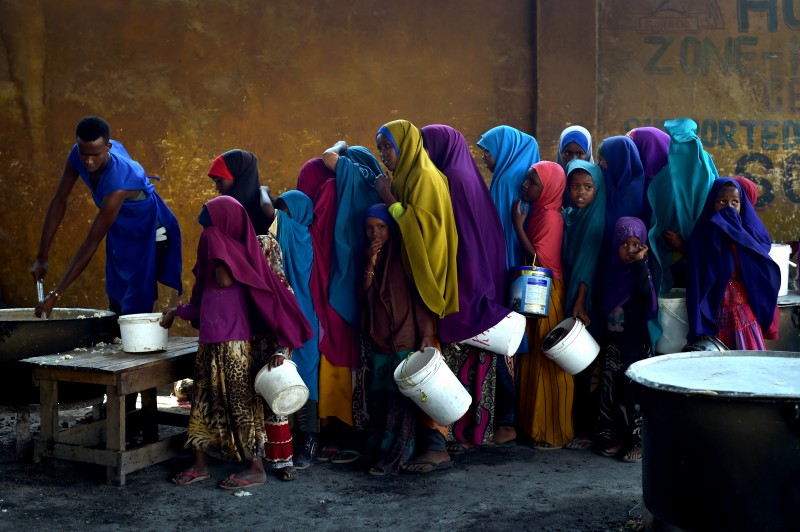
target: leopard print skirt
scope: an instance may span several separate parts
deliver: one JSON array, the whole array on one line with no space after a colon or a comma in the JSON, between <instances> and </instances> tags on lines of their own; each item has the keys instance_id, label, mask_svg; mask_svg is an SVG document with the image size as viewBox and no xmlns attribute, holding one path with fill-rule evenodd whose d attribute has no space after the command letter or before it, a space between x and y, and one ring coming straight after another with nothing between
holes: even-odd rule
<instances>
[{"instance_id":1,"label":"leopard print skirt","mask_svg":"<svg viewBox=\"0 0 800 532\"><path fill-rule=\"evenodd\" d=\"M253 387L254 378L251 341L229 341L219 343L199 345L195 361L193 390L186 448L204 452L216 458L231 461L250 461L264 457L265 434L263 401Z\"/></svg>"}]
</instances>

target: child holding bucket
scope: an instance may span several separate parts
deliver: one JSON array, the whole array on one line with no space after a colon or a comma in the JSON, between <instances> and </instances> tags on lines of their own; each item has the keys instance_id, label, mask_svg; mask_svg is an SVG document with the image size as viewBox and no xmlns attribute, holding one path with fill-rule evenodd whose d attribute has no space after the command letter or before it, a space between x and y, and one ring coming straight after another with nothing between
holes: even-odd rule
<instances>
[{"instance_id":1,"label":"child holding bucket","mask_svg":"<svg viewBox=\"0 0 800 532\"><path fill-rule=\"evenodd\" d=\"M575 158L566 165L568 206L563 214L565 225L562 253L565 280L567 289L565 303L565 314L581 320L588 329L592 323L591 318L597 260L602 244L604 231L606 198L605 179L601 168L593 163ZM573 410L576 437L565 446L569 449L588 449L592 444L591 436L596 415L596 410L591 392L594 363L575 376L575 394ZM601 331L596 324L595 329Z\"/></svg>"},{"instance_id":2,"label":"child holding bucket","mask_svg":"<svg viewBox=\"0 0 800 532\"><path fill-rule=\"evenodd\" d=\"M727 176L715 180L708 195L702 213L687 243L687 308L689 320L689 341L705 336L717 336L729 349L754 350L765 350L763 330L768 330L778 315L775 311L780 287L780 268L769 255L771 243L769 234L737 181Z\"/></svg>"},{"instance_id":3,"label":"child holding bucket","mask_svg":"<svg viewBox=\"0 0 800 532\"><path fill-rule=\"evenodd\" d=\"M622 459L627 462L639 462L642 456L641 437L641 420L638 407L633 398L631 384L625 376L625 372L630 364L648 357L652 354L647 322L657 316L657 301L647 260L647 228L640 219L632 217L622 217L615 224L611 238L612 254L607 276L607 284L602 298L601 311L607 318L607 322L604 346L604 362L601 393L597 423L596 441L603 456L615 456L624 452Z\"/></svg>"},{"instance_id":4,"label":"child holding bucket","mask_svg":"<svg viewBox=\"0 0 800 532\"><path fill-rule=\"evenodd\" d=\"M302 434L302 443L293 451L293 464L298 469L304 469L310 466L316 450L319 430L318 414L320 361L319 340L319 323L312 299L310 284L314 255L309 227L313 217L313 203L307 195L297 190L290 190L280 195L266 210L269 218L275 218L270 231L275 230L277 240L283 252L286 266L286 277L293 288L299 304L312 329L313 335L301 348L292 350L292 358L304 383L309 390L309 398L296 415L298 429Z\"/></svg>"},{"instance_id":5,"label":"child holding bucket","mask_svg":"<svg viewBox=\"0 0 800 532\"><path fill-rule=\"evenodd\" d=\"M414 450L418 409L411 400L401 394L394 380L394 371L411 352L436 344L434 316L422 301L404 270L398 228L385 204L375 204L365 212L366 249L362 285L362 368L357 373L356 388L354 392L355 409L366 411L369 417L368 458L370 475L383 475L396 473L402 468L410 472L425 473L451 463L448 456L446 463L433 460L415 461L413 468L409 463Z\"/></svg>"},{"instance_id":6,"label":"child holding bucket","mask_svg":"<svg viewBox=\"0 0 800 532\"><path fill-rule=\"evenodd\" d=\"M311 330L294 297L270 269L262 253L246 211L239 202L229 196L219 196L209 201L200 213L199 221L204 228L199 241L194 272L196 278L190 303L165 311L161 326L169 329L176 315L199 325L199 345L195 363L193 394L186 447L195 451L195 462L190 468L174 476L172 481L179 485L187 485L211 478L206 455L247 463L246 469L221 481L217 486L228 490L264 484L266 478L263 464L265 437L263 401L254 390L254 375L263 364L259 364L251 341L259 323L270 329L277 344L290 348L300 347L311 335ZM286 355L276 351L267 362L272 368L281 365Z\"/></svg>"},{"instance_id":7,"label":"child holding bucket","mask_svg":"<svg viewBox=\"0 0 800 532\"><path fill-rule=\"evenodd\" d=\"M561 263L562 242L564 231L564 221L560 212L566 179L563 168L555 162L543 161L530 166L521 187L521 198L514 203L512 213L515 231L525 254L534 261L534 266L546 268L552 272L552 277L547 316L529 320L529 330L530 346L529 353L519 355L518 387L519 407L516 426L532 441L534 449L545 450L559 449L572 440L574 435L572 413L574 388L573 377L544 354L540 343L564 318L564 303L565 291ZM532 212L528 218L523 202L530 202Z\"/></svg>"}]
</instances>

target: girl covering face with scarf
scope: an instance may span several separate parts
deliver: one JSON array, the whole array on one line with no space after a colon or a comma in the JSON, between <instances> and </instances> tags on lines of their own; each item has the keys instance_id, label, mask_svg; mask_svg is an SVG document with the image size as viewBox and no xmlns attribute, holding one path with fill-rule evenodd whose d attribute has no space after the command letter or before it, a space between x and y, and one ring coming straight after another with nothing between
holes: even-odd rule
<instances>
[{"instance_id":1,"label":"girl covering face with scarf","mask_svg":"<svg viewBox=\"0 0 800 532\"><path fill-rule=\"evenodd\" d=\"M769 234L739 184L733 178L723 177L714 181L702 212L688 243L687 258L687 307L689 319L689 340L704 336L716 336L730 349L765 350L762 331L770 328L776 316L775 311L780 283L780 269L770 256L771 242Z\"/></svg>"}]
</instances>

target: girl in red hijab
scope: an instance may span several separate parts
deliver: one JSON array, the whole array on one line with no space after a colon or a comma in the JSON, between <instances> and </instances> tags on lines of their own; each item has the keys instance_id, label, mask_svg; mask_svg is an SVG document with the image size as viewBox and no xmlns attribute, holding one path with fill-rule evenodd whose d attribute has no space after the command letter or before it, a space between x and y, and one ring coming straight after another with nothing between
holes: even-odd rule
<instances>
[{"instance_id":1,"label":"girl in red hijab","mask_svg":"<svg viewBox=\"0 0 800 532\"><path fill-rule=\"evenodd\" d=\"M518 385L519 411L517 418L518 428L532 440L534 448L540 450L559 449L572 440L574 433L572 418L572 407L574 392L573 376L563 370L542 352L541 343L545 336L565 318L564 311L565 290L561 262L561 253L564 228L561 205L566 183L564 169L555 162L543 161L533 165L528 171L521 188L521 199L515 202L512 213L515 229L524 252L530 260L535 258L535 266L548 269L552 274L549 308L547 317L529 320L530 353L519 357ZM531 206L529 217L521 202L530 202Z\"/></svg>"}]
</instances>

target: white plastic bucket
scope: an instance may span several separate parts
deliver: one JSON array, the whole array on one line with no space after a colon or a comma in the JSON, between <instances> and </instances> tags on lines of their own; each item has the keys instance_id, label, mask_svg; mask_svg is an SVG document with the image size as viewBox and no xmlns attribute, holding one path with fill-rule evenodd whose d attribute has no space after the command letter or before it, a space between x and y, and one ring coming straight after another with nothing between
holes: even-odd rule
<instances>
[{"instance_id":1,"label":"white plastic bucket","mask_svg":"<svg viewBox=\"0 0 800 532\"><path fill-rule=\"evenodd\" d=\"M471 396L449 368L441 354L436 348L428 347L423 350L412 353L402 362L398 365L394 372L394 379L401 393L412 400L421 410L437 423L444 426L450 425L462 417L467 411L471 403Z\"/></svg>"},{"instance_id":2,"label":"white plastic bucket","mask_svg":"<svg viewBox=\"0 0 800 532\"><path fill-rule=\"evenodd\" d=\"M309 391L298 372L295 363L290 360L284 360L283 364L270 370L268 366L261 368L255 378L255 389L265 400L275 415L289 415L301 409L308 399Z\"/></svg>"},{"instance_id":3,"label":"white plastic bucket","mask_svg":"<svg viewBox=\"0 0 800 532\"><path fill-rule=\"evenodd\" d=\"M160 322L162 318L162 313L143 313L119 316L118 321L123 351L134 353L166 350L168 339L168 329L161 327Z\"/></svg>"},{"instance_id":4,"label":"white plastic bucket","mask_svg":"<svg viewBox=\"0 0 800 532\"><path fill-rule=\"evenodd\" d=\"M663 332L655 346L656 352L660 354L680 353L686 344L689 331L688 314L686 303L686 290L681 288L674 288L658 298L659 314L659 323Z\"/></svg>"},{"instance_id":5,"label":"white plastic bucket","mask_svg":"<svg viewBox=\"0 0 800 532\"><path fill-rule=\"evenodd\" d=\"M514 267L514 275L520 275L513 280L510 290L510 309L531 317L547 317L549 312L549 305L552 276L552 271L544 268L524 267Z\"/></svg>"},{"instance_id":6,"label":"white plastic bucket","mask_svg":"<svg viewBox=\"0 0 800 532\"><path fill-rule=\"evenodd\" d=\"M567 372L574 375L586 369L597 356L600 349L598 344L585 327L581 321L570 317L558 324L545 338L542 343L542 348L545 355Z\"/></svg>"},{"instance_id":7,"label":"white plastic bucket","mask_svg":"<svg viewBox=\"0 0 800 532\"><path fill-rule=\"evenodd\" d=\"M525 317L518 313L512 311L499 322L485 331L469 339L463 341L462 343L477 347L495 353L506 356L513 356L520 344L526 327L526 321Z\"/></svg>"},{"instance_id":8,"label":"white plastic bucket","mask_svg":"<svg viewBox=\"0 0 800 532\"><path fill-rule=\"evenodd\" d=\"M783 296L788 294L788 287L789 265L791 254L791 246L783 244L772 244L769 254L772 259L777 263L780 269L780 275L781 281L778 296Z\"/></svg>"}]
</instances>

